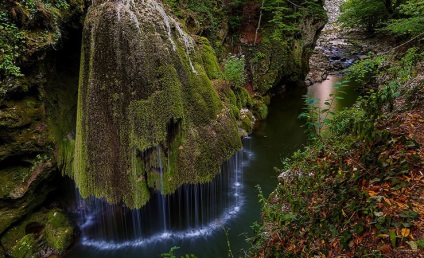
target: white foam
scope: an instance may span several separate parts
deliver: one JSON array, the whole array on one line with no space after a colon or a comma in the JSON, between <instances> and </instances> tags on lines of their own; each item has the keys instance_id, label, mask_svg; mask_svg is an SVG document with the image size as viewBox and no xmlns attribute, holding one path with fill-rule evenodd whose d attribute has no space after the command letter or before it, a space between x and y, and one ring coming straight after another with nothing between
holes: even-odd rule
<instances>
[{"instance_id":1,"label":"white foam","mask_svg":"<svg viewBox=\"0 0 424 258\"><path fill-rule=\"evenodd\" d=\"M168 240L176 240L191 239L201 237L207 237L213 235L216 231L221 230L223 226L236 217L244 203L241 199L238 204L238 205L226 211L223 216L211 222L206 226L194 229L189 229L185 231L174 232L170 231L162 232L147 238L141 238L133 240L124 241L120 242L112 241L98 240L90 239L83 235L81 243L84 246L96 248L98 250L117 250L127 248L132 248L141 247L153 244L161 241Z\"/></svg>"}]
</instances>

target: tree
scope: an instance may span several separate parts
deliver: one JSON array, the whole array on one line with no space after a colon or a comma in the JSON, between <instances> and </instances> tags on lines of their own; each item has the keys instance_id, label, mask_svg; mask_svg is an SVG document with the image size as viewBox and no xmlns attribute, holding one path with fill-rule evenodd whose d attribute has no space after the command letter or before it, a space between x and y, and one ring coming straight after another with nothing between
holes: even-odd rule
<instances>
[{"instance_id":1,"label":"tree","mask_svg":"<svg viewBox=\"0 0 424 258\"><path fill-rule=\"evenodd\" d=\"M369 31L373 31L377 28L381 28L397 35L405 35L403 34L417 35L424 32L424 0L379 0L375 1L361 0L347 0L341 7L342 14L340 15L339 19L346 27L361 27L365 26Z\"/></svg>"},{"instance_id":2,"label":"tree","mask_svg":"<svg viewBox=\"0 0 424 258\"><path fill-rule=\"evenodd\" d=\"M397 35L409 34L412 35L417 35L424 32L424 0L410 0L403 4L399 5L399 13L402 17L398 19L393 19L389 21L387 25L386 30Z\"/></svg>"},{"instance_id":3,"label":"tree","mask_svg":"<svg viewBox=\"0 0 424 258\"><path fill-rule=\"evenodd\" d=\"M341 7L342 14L340 15L339 19L345 26L352 27L361 27L365 26L368 31L372 31L377 27L394 15L394 11L398 6L394 6L400 1L390 0L379 0L375 1L361 0L348 0L342 4Z\"/></svg>"}]
</instances>

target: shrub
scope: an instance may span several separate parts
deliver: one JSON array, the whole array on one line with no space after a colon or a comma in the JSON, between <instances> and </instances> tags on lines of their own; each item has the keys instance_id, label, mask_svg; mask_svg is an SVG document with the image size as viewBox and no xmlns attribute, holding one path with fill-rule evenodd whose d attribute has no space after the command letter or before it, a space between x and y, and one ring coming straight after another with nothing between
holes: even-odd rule
<instances>
[{"instance_id":1,"label":"shrub","mask_svg":"<svg viewBox=\"0 0 424 258\"><path fill-rule=\"evenodd\" d=\"M247 77L245 69L245 60L244 56L239 56L231 55L226 61L225 59L224 70L224 79L230 83L232 87L241 87L245 82Z\"/></svg>"}]
</instances>

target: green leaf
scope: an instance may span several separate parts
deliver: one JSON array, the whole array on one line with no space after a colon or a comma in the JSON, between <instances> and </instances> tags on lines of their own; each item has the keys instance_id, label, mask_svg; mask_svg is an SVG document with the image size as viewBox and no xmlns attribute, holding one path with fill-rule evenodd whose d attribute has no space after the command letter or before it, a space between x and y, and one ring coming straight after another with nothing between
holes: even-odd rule
<instances>
[{"instance_id":1,"label":"green leaf","mask_svg":"<svg viewBox=\"0 0 424 258\"><path fill-rule=\"evenodd\" d=\"M412 219L417 217L418 215L418 213L413 211L406 211L408 212L404 212L400 214L400 217L405 218L412 218Z\"/></svg>"},{"instance_id":2,"label":"green leaf","mask_svg":"<svg viewBox=\"0 0 424 258\"><path fill-rule=\"evenodd\" d=\"M344 98L340 96L336 96L336 99L341 100L345 99Z\"/></svg>"},{"instance_id":3,"label":"green leaf","mask_svg":"<svg viewBox=\"0 0 424 258\"><path fill-rule=\"evenodd\" d=\"M394 231L390 231L389 234L390 239L392 247L395 248L396 248L396 233Z\"/></svg>"}]
</instances>

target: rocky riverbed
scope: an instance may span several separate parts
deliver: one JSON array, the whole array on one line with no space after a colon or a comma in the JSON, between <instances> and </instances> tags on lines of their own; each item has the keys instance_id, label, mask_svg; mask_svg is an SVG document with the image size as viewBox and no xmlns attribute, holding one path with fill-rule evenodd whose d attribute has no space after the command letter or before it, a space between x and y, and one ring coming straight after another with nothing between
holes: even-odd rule
<instances>
[{"instance_id":1,"label":"rocky riverbed","mask_svg":"<svg viewBox=\"0 0 424 258\"><path fill-rule=\"evenodd\" d=\"M369 52L378 53L390 48L390 46L394 46L394 41L386 38L382 39L378 34L367 34L360 30L347 28L343 27L337 20L340 14L340 6L345 0L329 0L325 2L325 7L328 12L328 22L322 31L310 60L310 70L304 81L308 86L326 79L328 75L342 73L343 70L353 64L356 60L365 58Z\"/></svg>"}]
</instances>

